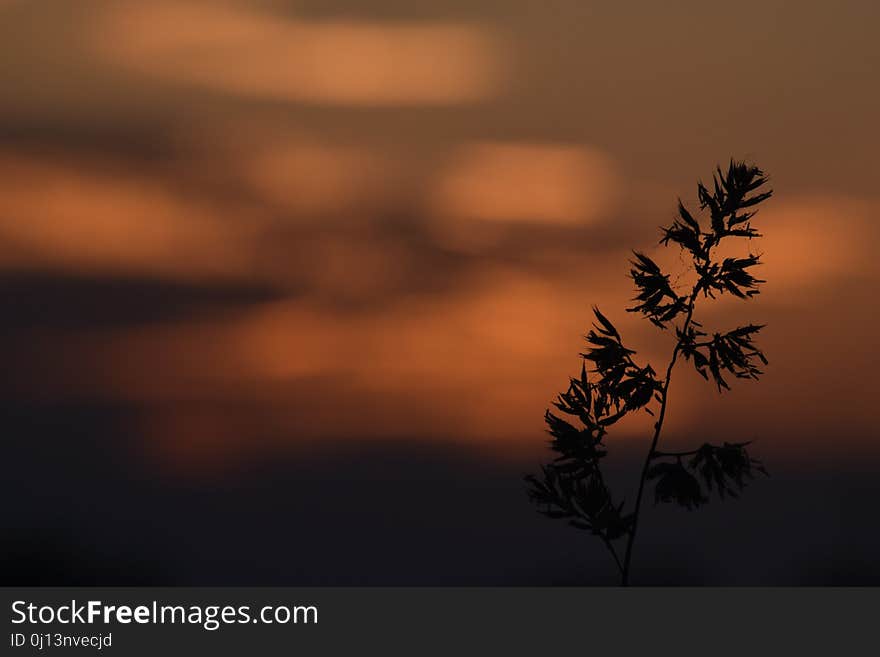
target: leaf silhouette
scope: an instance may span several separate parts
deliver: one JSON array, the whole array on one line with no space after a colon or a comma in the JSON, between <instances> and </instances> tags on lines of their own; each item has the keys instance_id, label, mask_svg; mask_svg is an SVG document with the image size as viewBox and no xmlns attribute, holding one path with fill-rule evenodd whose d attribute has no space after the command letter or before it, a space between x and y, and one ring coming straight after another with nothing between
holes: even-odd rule
<instances>
[{"instance_id":1,"label":"leaf silhouette","mask_svg":"<svg viewBox=\"0 0 880 657\"><path fill-rule=\"evenodd\" d=\"M673 502L690 510L695 509L707 501L698 481L680 462L655 464L648 469L647 480L657 479L655 490L655 502Z\"/></svg>"},{"instance_id":2,"label":"leaf silhouette","mask_svg":"<svg viewBox=\"0 0 880 657\"><path fill-rule=\"evenodd\" d=\"M726 372L737 378L757 380L764 371L756 364L768 365L768 361L763 352L754 344L753 337L762 329L763 325L748 324L723 334L715 333L711 340L699 342L696 338L706 335L702 332L692 331L687 335L680 338L681 351L686 359L693 359L696 371L706 379L711 375L719 391L723 389L730 390L729 384L722 373Z\"/></svg>"},{"instance_id":3,"label":"leaf silhouette","mask_svg":"<svg viewBox=\"0 0 880 657\"><path fill-rule=\"evenodd\" d=\"M697 450L689 465L693 469L700 474L709 491L716 490L722 499L726 495L738 498L738 492L744 488L748 480L754 479L756 472L766 476L767 472L761 462L751 457L745 447L750 443L729 443L725 442L721 447L706 443Z\"/></svg>"},{"instance_id":4,"label":"leaf silhouette","mask_svg":"<svg viewBox=\"0 0 880 657\"><path fill-rule=\"evenodd\" d=\"M638 293L633 300L640 302L633 307L626 309L630 312L640 312L654 324L661 328L665 328L666 324L687 310L687 299L676 294L669 283L669 275L663 274L658 265L646 255L635 251L636 260L631 261L632 266L630 274L638 289Z\"/></svg>"}]
</instances>

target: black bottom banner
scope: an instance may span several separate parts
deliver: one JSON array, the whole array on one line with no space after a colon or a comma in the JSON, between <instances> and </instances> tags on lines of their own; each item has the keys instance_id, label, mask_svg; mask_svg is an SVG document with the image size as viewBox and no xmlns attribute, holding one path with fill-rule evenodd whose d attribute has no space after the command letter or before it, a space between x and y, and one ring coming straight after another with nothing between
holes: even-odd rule
<instances>
[{"instance_id":1,"label":"black bottom banner","mask_svg":"<svg viewBox=\"0 0 880 657\"><path fill-rule=\"evenodd\" d=\"M733 588L729 589L474 588L7 588L2 591L6 622L3 654L26 656L39 654L192 655L290 654L325 655L381 654L386 655L566 655L613 651L618 655L636 654L637 650L661 654L758 653L847 649L873 645L880 589Z\"/></svg>"}]
</instances>

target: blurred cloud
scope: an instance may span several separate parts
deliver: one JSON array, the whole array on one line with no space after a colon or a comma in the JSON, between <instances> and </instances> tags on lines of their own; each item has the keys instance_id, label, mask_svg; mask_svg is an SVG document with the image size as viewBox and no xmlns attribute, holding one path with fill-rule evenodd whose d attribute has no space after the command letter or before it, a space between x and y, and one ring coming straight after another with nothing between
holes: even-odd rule
<instances>
[{"instance_id":1,"label":"blurred cloud","mask_svg":"<svg viewBox=\"0 0 880 657\"><path fill-rule=\"evenodd\" d=\"M0 268L44 268L77 272L134 273L164 277L203 278L240 276L250 268L253 256L254 223L241 211L232 220L217 201L183 195L153 178L84 163L0 153L0 230L3 240L0 250Z\"/></svg>"},{"instance_id":2,"label":"blurred cloud","mask_svg":"<svg viewBox=\"0 0 880 657\"><path fill-rule=\"evenodd\" d=\"M603 217L613 208L618 190L616 175L608 157L596 150L576 145L513 142L509 143L475 143L462 146L452 156L446 170L440 173L431 195L431 209L442 216L497 221L574 224L591 222Z\"/></svg>"},{"instance_id":3,"label":"blurred cloud","mask_svg":"<svg viewBox=\"0 0 880 657\"><path fill-rule=\"evenodd\" d=\"M478 252L498 245L505 238L505 228L511 226L559 226L571 229L609 219L618 203L619 185L615 168L604 153L584 145L546 142L474 142L461 145L452 151L428 184L425 202L433 236L444 246L463 252Z\"/></svg>"},{"instance_id":4,"label":"blurred cloud","mask_svg":"<svg viewBox=\"0 0 880 657\"><path fill-rule=\"evenodd\" d=\"M319 104L372 106L470 103L495 97L504 85L502 42L497 32L479 24L440 22L372 22L341 19L310 21L275 15L243 5L159 2L112 5L94 28L95 46L102 55L131 70L171 82L188 84L246 97Z\"/></svg>"},{"instance_id":5,"label":"blurred cloud","mask_svg":"<svg viewBox=\"0 0 880 657\"><path fill-rule=\"evenodd\" d=\"M759 250L766 253L762 275L770 281L768 288L774 299L783 299L774 292L784 293L789 299L800 299L813 293L816 285L833 283L835 279L857 275L861 272L877 271L876 259L869 249L880 233L876 225L876 218L880 212L880 204L850 197L813 195L780 199L755 219L765 236L758 241Z\"/></svg>"},{"instance_id":6,"label":"blurred cloud","mask_svg":"<svg viewBox=\"0 0 880 657\"><path fill-rule=\"evenodd\" d=\"M216 120L180 130L173 140L177 147L194 161L201 177L226 186L234 186L286 217L312 221L333 216L380 212L397 201L404 180L413 175L412 158L376 143L364 143L335 139L277 122L278 121Z\"/></svg>"},{"instance_id":7,"label":"blurred cloud","mask_svg":"<svg viewBox=\"0 0 880 657\"><path fill-rule=\"evenodd\" d=\"M393 164L374 151L359 147L331 145L302 141L283 144L277 144L258 150L242 162L244 179L260 197L302 215L313 216L356 209L363 211L365 206L379 207L390 198L393 178Z\"/></svg>"}]
</instances>

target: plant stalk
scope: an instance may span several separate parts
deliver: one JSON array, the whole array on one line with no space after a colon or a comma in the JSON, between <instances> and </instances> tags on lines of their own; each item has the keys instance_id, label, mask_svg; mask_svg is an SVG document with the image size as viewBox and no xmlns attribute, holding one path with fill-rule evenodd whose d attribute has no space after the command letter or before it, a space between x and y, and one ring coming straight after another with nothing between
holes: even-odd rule
<instances>
[{"instance_id":1,"label":"plant stalk","mask_svg":"<svg viewBox=\"0 0 880 657\"><path fill-rule=\"evenodd\" d=\"M666 372L663 388L661 392L661 405L650 448L647 454L642 468L636 500L632 527L628 537L625 555L621 572L621 586L629 586L629 580L631 559L640 515L641 505L649 467L656 452L666 413L668 397L668 391L671 379L671 375L681 349L681 341L677 341L669 363ZM687 316L681 332L685 334L692 320L698 287L697 285L691 295Z\"/></svg>"}]
</instances>

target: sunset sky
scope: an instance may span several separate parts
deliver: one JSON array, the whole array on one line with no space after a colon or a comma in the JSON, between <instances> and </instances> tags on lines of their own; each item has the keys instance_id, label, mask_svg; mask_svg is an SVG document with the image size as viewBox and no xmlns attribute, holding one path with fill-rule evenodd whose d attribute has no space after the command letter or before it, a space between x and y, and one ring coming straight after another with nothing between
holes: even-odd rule
<instances>
[{"instance_id":1,"label":"sunset sky","mask_svg":"<svg viewBox=\"0 0 880 657\"><path fill-rule=\"evenodd\" d=\"M660 370L672 350L671 337L625 311L633 292L627 273L632 248L642 249L677 273L679 253L657 246L658 226L671 222L678 197L695 206L696 182L731 157L750 159L769 173L776 196L758 214L764 292L749 303L726 300L697 313L706 326L767 323L761 342L770 360L765 379L720 396L692 371L677 372L670 400L668 440L677 445L745 436L758 441L763 459L801 473L821 472L831 456L840 471L878 472L876 294L878 282L880 103L880 5L866 0L737 3L555 0L452 0L413 3L391 0L84 1L72 3L0 0L0 270L4 409L15 429L6 437L23 465L5 486L28 499L28 514L9 517L5 526L39 528L45 497L61 485L40 474L39 441L61 441L41 418L55 417L69 454L101 454L117 473L189 486L246 477L248 467L335 449L437 449L502 468L546 459L543 409L576 371L594 303L617 324L629 344ZM636 420L612 436L634 449L645 439L649 423ZM510 493L541 533L514 481Z\"/></svg>"}]
</instances>

